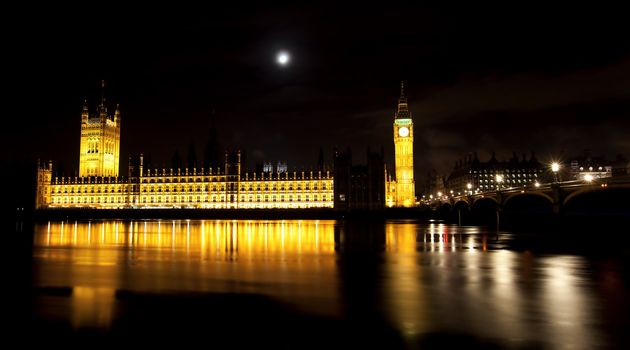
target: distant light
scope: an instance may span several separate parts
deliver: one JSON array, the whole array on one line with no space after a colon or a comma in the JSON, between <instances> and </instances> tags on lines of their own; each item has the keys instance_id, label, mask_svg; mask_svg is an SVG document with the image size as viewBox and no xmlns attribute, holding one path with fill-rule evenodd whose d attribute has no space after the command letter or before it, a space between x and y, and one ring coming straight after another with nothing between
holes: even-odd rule
<instances>
[{"instance_id":1,"label":"distant light","mask_svg":"<svg viewBox=\"0 0 630 350\"><path fill-rule=\"evenodd\" d=\"M590 183L590 181L591 183L594 179L593 175L589 174L587 174L584 176L584 180Z\"/></svg>"},{"instance_id":2,"label":"distant light","mask_svg":"<svg viewBox=\"0 0 630 350\"><path fill-rule=\"evenodd\" d=\"M442 192L439 192L437 193L438 197L442 197Z\"/></svg>"},{"instance_id":3,"label":"distant light","mask_svg":"<svg viewBox=\"0 0 630 350\"><path fill-rule=\"evenodd\" d=\"M560 164L557 162L553 162L551 165L551 170L554 172L558 172L560 168Z\"/></svg>"},{"instance_id":4,"label":"distant light","mask_svg":"<svg viewBox=\"0 0 630 350\"><path fill-rule=\"evenodd\" d=\"M280 65L284 66L288 64L290 60L290 55L286 52L279 52L277 55L277 61Z\"/></svg>"},{"instance_id":5,"label":"distant light","mask_svg":"<svg viewBox=\"0 0 630 350\"><path fill-rule=\"evenodd\" d=\"M535 187L539 188L537 187L540 187L540 183L536 182L535 181L535 185L534 183Z\"/></svg>"},{"instance_id":6,"label":"distant light","mask_svg":"<svg viewBox=\"0 0 630 350\"><path fill-rule=\"evenodd\" d=\"M466 185L468 190L470 190L472 188L472 184L471 183L467 183L467 185Z\"/></svg>"},{"instance_id":7,"label":"distant light","mask_svg":"<svg viewBox=\"0 0 630 350\"><path fill-rule=\"evenodd\" d=\"M503 176L501 175L496 175L496 181L497 183L501 183L503 180Z\"/></svg>"}]
</instances>

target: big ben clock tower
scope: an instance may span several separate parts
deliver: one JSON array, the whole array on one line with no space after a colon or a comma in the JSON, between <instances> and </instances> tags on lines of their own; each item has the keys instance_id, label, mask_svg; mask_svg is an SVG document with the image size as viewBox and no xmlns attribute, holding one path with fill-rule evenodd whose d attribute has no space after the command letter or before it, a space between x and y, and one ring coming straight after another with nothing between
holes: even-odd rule
<instances>
[{"instance_id":1,"label":"big ben clock tower","mask_svg":"<svg viewBox=\"0 0 630 350\"><path fill-rule=\"evenodd\" d=\"M413 123L411 114L408 108L407 99L404 94L404 82L401 82L401 94L398 103L398 108L396 112L393 125L395 152L395 172L396 178L395 205L399 207L410 207L415 205L415 191L413 161Z\"/></svg>"}]
</instances>

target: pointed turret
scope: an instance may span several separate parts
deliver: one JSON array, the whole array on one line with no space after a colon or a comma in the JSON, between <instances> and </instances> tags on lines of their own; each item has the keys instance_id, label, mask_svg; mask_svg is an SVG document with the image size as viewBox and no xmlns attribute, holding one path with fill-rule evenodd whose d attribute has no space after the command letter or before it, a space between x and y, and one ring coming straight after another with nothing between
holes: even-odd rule
<instances>
[{"instance_id":1,"label":"pointed turret","mask_svg":"<svg viewBox=\"0 0 630 350\"><path fill-rule=\"evenodd\" d=\"M116 104L116 109L114 115L114 122L115 122L117 126L119 126L120 120L120 113L119 104Z\"/></svg>"},{"instance_id":2,"label":"pointed turret","mask_svg":"<svg viewBox=\"0 0 630 350\"><path fill-rule=\"evenodd\" d=\"M102 91L101 102L98 109L98 114L101 119L106 119L107 117L107 109L105 105L105 80L102 80L102 85L101 83Z\"/></svg>"},{"instance_id":3,"label":"pointed turret","mask_svg":"<svg viewBox=\"0 0 630 350\"><path fill-rule=\"evenodd\" d=\"M495 152L493 151L491 156L491 160L490 158L489 163L498 163L498 161L497 161Z\"/></svg>"},{"instance_id":4,"label":"pointed turret","mask_svg":"<svg viewBox=\"0 0 630 350\"><path fill-rule=\"evenodd\" d=\"M89 111L88 104L87 100L84 100L81 116L82 120L82 123L86 124L88 122L89 116Z\"/></svg>"},{"instance_id":5,"label":"pointed turret","mask_svg":"<svg viewBox=\"0 0 630 350\"><path fill-rule=\"evenodd\" d=\"M408 104L407 99L404 93L404 81L401 81L401 93L400 97L398 101L398 108L396 113L395 116L396 119L411 119L412 117L410 112L408 108Z\"/></svg>"},{"instance_id":6,"label":"pointed turret","mask_svg":"<svg viewBox=\"0 0 630 350\"><path fill-rule=\"evenodd\" d=\"M101 94L102 92L101 106L104 106L105 104L105 80L102 80L101 83L101 87L102 89Z\"/></svg>"}]
</instances>

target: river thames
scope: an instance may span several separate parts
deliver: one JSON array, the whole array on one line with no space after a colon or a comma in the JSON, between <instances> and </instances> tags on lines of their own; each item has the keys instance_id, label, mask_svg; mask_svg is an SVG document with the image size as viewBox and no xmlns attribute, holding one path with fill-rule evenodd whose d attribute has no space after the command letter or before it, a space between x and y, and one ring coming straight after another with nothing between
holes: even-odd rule
<instances>
[{"instance_id":1,"label":"river thames","mask_svg":"<svg viewBox=\"0 0 630 350\"><path fill-rule=\"evenodd\" d=\"M78 221L68 220L37 223L33 228L31 268L31 325L34 334L40 333L51 339L73 338L124 339L157 344L168 341L219 342L235 346L272 346L302 348L369 346L396 348L442 348L462 345L471 348L614 348L628 345L629 300L628 249L620 248L589 255L582 249L562 249L562 241L554 240L553 249L538 249L548 242L537 235L516 234L472 227L410 221L350 222L315 220L192 220Z\"/></svg>"}]
</instances>

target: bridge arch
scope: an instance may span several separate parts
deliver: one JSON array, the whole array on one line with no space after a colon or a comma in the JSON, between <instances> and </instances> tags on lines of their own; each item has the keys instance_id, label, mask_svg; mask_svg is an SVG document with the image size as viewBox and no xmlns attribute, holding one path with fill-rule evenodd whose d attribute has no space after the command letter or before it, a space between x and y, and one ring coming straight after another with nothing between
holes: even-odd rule
<instances>
[{"instance_id":1,"label":"bridge arch","mask_svg":"<svg viewBox=\"0 0 630 350\"><path fill-rule=\"evenodd\" d=\"M505 212L536 213L549 213L553 212L553 206L554 202L552 197L544 193L538 192L527 192L523 193L518 193L510 195L504 200L502 208Z\"/></svg>"},{"instance_id":2,"label":"bridge arch","mask_svg":"<svg viewBox=\"0 0 630 350\"><path fill-rule=\"evenodd\" d=\"M455 205L460 202L467 203L465 204L470 205L470 202L468 197L457 197L452 200L452 201L454 205Z\"/></svg>"},{"instance_id":3,"label":"bridge arch","mask_svg":"<svg viewBox=\"0 0 630 350\"><path fill-rule=\"evenodd\" d=\"M498 204L498 203L497 199L493 196L483 196L485 197L475 198L471 204L471 209L480 203L482 203L485 201L489 201L487 200L494 202L497 206Z\"/></svg>"},{"instance_id":4,"label":"bridge arch","mask_svg":"<svg viewBox=\"0 0 630 350\"><path fill-rule=\"evenodd\" d=\"M481 198L478 198L472 203L470 211L471 216L474 224L492 226L496 225L496 221L499 205L495 197L485 196Z\"/></svg>"},{"instance_id":5,"label":"bridge arch","mask_svg":"<svg viewBox=\"0 0 630 350\"><path fill-rule=\"evenodd\" d=\"M470 205L466 200L461 199L456 201L455 202L453 205L453 209L456 210L469 209Z\"/></svg>"},{"instance_id":6,"label":"bridge arch","mask_svg":"<svg viewBox=\"0 0 630 350\"><path fill-rule=\"evenodd\" d=\"M618 213L626 214L630 213L630 187L604 187L595 186L587 188L581 189L571 193L564 199L563 206L567 212L606 213Z\"/></svg>"},{"instance_id":7,"label":"bridge arch","mask_svg":"<svg viewBox=\"0 0 630 350\"><path fill-rule=\"evenodd\" d=\"M441 202L437 208L438 211L445 212L449 212L452 210L453 206L450 202Z\"/></svg>"},{"instance_id":8,"label":"bridge arch","mask_svg":"<svg viewBox=\"0 0 630 350\"><path fill-rule=\"evenodd\" d=\"M589 193L602 191L603 189L602 187L598 186L588 186L590 187L583 188L572 192L565 197L563 201L563 206L565 206L576 197Z\"/></svg>"},{"instance_id":9,"label":"bridge arch","mask_svg":"<svg viewBox=\"0 0 630 350\"><path fill-rule=\"evenodd\" d=\"M507 205L509 201L510 201L515 198L527 196L535 196L544 198L548 200L549 204L553 204L554 203L554 199L549 195L545 193L536 191L531 191L533 192L515 193L511 194L505 198L504 202L503 200L503 205Z\"/></svg>"}]
</instances>

